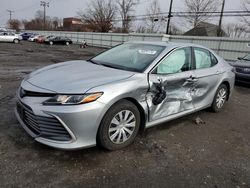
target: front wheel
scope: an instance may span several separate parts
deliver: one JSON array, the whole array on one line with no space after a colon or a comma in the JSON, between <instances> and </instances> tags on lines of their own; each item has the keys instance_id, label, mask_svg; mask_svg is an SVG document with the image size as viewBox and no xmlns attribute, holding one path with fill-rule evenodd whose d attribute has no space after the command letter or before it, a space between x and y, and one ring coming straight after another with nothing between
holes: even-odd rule
<instances>
[{"instance_id":1,"label":"front wheel","mask_svg":"<svg viewBox=\"0 0 250 188\"><path fill-rule=\"evenodd\" d=\"M66 42L67 47L69 44L69 42Z\"/></svg>"},{"instance_id":2,"label":"front wheel","mask_svg":"<svg viewBox=\"0 0 250 188\"><path fill-rule=\"evenodd\" d=\"M14 39L13 41L16 45L17 43L18 45L19 41L18 39Z\"/></svg>"},{"instance_id":3,"label":"front wheel","mask_svg":"<svg viewBox=\"0 0 250 188\"><path fill-rule=\"evenodd\" d=\"M216 92L213 102L211 107L213 112L218 112L222 110L224 106L228 96L229 92L227 86L225 84L221 84L223 85L220 85Z\"/></svg>"},{"instance_id":4,"label":"front wheel","mask_svg":"<svg viewBox=\"0 0 250 188\"><path fill-rule=\"evenodd\" d=\"M131 102L126 100L122 100L117 103L111 107L105 115L102 121L98 131L97 140L100 145L109 150L115 150L123 148L131 144L134 140L139 130L140 122L140 113L136 106Z\"/></svg>"},{"instance_id":5,"label":"front wheel","mask_svg":"<svg viewBox=\"0 0 250 188\"><path fill-rule=\"evenodd\" d=\"M50 41L49 44L52 45L53 45L53 41Z\"/></svg>"}]
</instances>

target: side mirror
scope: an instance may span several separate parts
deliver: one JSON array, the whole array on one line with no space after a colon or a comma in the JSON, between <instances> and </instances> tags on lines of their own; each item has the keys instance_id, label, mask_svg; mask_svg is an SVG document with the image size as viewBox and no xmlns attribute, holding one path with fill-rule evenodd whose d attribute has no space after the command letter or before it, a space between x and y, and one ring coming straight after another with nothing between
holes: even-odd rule
<instances>
[{"instance_id":1,"label":"side mirror","mask_svg":"<svg viewBox=\"0 0 250 188\"><path fill-rule=\"evenodd\" d=\"M158 79L159 83L154 83L156 89L155 94L152 101L154 105L157 105L163 102L163 101L166 97L166 92L163 85L162 80L163 79Z\"/></svg>"}]
</instances>

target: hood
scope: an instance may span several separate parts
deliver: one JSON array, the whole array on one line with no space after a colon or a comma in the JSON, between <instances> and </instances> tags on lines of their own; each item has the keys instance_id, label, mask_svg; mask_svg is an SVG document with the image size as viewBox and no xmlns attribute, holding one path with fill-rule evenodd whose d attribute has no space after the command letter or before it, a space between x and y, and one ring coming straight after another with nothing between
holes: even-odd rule
<instances>
[{"instance_id":1,"label":"hood","mask_svg":"<svg viewBox=\"0 0 250 188\"><path fill-rule=\"evenodd\" d=\"M229 63L233 66L236 67L245 67L250 68L250 61L243 60L239 60L233 63Z\"/></svg>"},{"instance_id":2,"label":"hood","mask_svg":"<svg viewBox=\"0 0 250 188\"><path fill-rule=\"evenodd\" d=\"M132 72L115 69L106 67L99 65L93 64L89 62L85 61L70 61L68 62L60 63L48 66L31 73L29 77L26 81L33 85L43 89L49 90L53 92L59 93L70 94L84 93L90 89L94 87L125 79L130 77L135 74Z\"/></svg>"}]
</instances>

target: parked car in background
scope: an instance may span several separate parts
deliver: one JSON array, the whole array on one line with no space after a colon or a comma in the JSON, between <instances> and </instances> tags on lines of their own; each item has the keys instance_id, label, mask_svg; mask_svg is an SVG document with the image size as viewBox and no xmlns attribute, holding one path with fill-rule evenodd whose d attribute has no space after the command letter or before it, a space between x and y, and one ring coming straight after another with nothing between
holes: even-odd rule
<instances>
[{"instance_id":1,"label":"parked car in background","mask_svg":"<svg viewBox=\"0 0 250 188\"><path fill-rule=\"evenodd\" d=\"M67 45L72 44L72 40L66 37L51 37L53 38L46 39L45 42L46 44L55 45L53 44Z\"/></svg>"},{"instance_id":2,"label":"parked car in background","mask_svg":"<svg viewBox=\"0 0 250 188\"><path fill-rule=\"evenodd\" d=\"M14 33L10 32L1 32L0 35L0 42L8 42L19 43L21 39L22 38L18 35Z\"/></svg>"},{"instance_id":3,"label":"parked car in background","mask_svg":"<svg viewBox=\"0 0 250 188\"><path fill-rule=\"evenodd\" d=\"M22 38L22 40L27 40L33 35L35 34L31 33L23 33L20 35Z\"/></svg>"},{"instance_id":4,"label":"parked car in background","mask_svg":"<svg viewBox=\"0 0 250 188\"><path fill-rule=\"evenodd\" d=\"M40 36L36 39L37 44L38 43L44 43L46 39L49 40L47 39L53 38L56 36L50 35L48 36L42 35Z\"/></svg>"},{"instance_id":5,"label":"parked car in background","mask_svg":"<svg viewBox=\"0 0 250 188\"><path fill-rule=\"evenodd\" d=\"M246 83L250 83L250 54L247 55L243 57L239 57L237 61L234 63L230 63L234 68L235 66L236 77L236 81L239 82Z\"/></svg>"},{"instance_id":6,"label":"parked car in background","mask_svg":"<svg viewBox=\"0 0 250 188\"><path fill-rule=\"evenodd\" d=\"M40 35L39 34L35 34L31 36L28 38L28 41L35 42Z\"/></svg>"},{"instance_id":7,"label":"parked car in background","mask_svg":"<svg viewBox=\"0 0 250 188\"><path fill-rule=\"evenodd\" d=\"M147 128L209 107L215 112L221 111L229 98L234 87L235 75L233 68L214 52L204 47L192 44L184 44L161 42L127 42L102 53L86 61L82 60L59 63L42 68L32 73L22 82L17 94L17 99L16 117L25 130L37 141L52 147L64 149L74 149L94 146L98 143L105 148L111 150L120 149L127 146L133 142L140 128Z\"/></svg>"}]
</instances>

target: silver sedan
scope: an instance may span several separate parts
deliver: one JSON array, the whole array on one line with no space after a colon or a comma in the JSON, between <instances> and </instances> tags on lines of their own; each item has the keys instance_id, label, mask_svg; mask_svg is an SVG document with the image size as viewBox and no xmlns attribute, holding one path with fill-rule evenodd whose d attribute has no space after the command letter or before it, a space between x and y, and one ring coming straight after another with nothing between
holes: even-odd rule
<instances>
[{"instance_id":1,"label":"silver sedan","mask_svg":"<svg viewBox=\"0 0 250 188\"><path fill-rule=\"evenodd\" d=\"M212 51L204 47L191 44L184 44L161 42L127 42L106 51L86 61L72 61L51 65L36 71L23 80L17 94L16 116L23 128L37 141L52 147L64 149L74 149L90 147L98 144L109 150L116 150L130 145L134 140L140 128L144 129L209 107L215 112L219 112L229 98L234 87L235 73L232 67Z\"/></svg>"}]
</instances>

